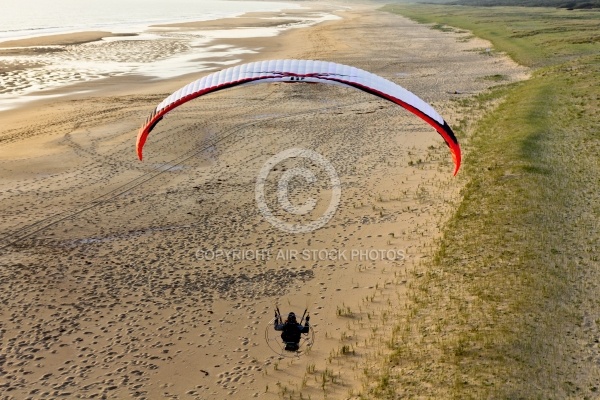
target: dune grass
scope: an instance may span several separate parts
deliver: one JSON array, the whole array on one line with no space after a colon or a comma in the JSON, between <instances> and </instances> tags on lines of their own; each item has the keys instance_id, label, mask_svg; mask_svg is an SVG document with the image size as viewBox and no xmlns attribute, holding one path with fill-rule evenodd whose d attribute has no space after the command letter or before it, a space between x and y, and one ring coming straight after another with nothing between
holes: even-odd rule
<instances>
[{"instance_id":1,"label":"dune grass","mask_svg":"<svg viewBox=\"0 0 600 400\"><path fill-rule=\"evenodd\" d=\"M600 390L599 351L600 297L600 276L598 263L600 206L600 55L586 44L573 43L594 34L588 27L598 23L598 13L578 13L578 23L568 20L564 37L555 34L567 11L547 10L480 9L446 6L409 5L384 8L425 22L472 30L475 35L492 41L496 51L507 51L517 62L534 67L533 77L524 82L503 86L470 100L469 106L476 110L487 104L497 104L473 125L458 127L459 138L468 138L463 174L466 183L461 204L446 227L433 258L414 276L407 309L399 311L390 344L393 353L377 368L368 370L369 383L362 394L363 398L412 398L503 399L596 398Z\"/></svg>"},{"instance_id":2,"label":"dune grass","mask_svg":"<svg viewBox=\"0 0 600 400\"><path fill-rule=\"evenodd\" d=\"M476 36L489 40L496 50L504 51L517 62L523 65L536 68L556 64L589 55L597 55L600 42L600 10L560 10L549 8L501 7L468 7L412 4L414 5L387 5L382 10L401 14L421 23L431 23L435 26L448 26L469 30Z\"/></svg>"},{"instance_id":3,"label":"dune grass","mask_svg":"<svg viewBox=\"0 0 600 400\"><path fill-rule=\"evenodd\" d=\"M579 9L596 9L600 8L600 0L427 0L426 3L430 3L450 5L459 5L480 7L497 6L538 7L547 7L562 8L570 10Z\"/></svg>"}]
</instances>

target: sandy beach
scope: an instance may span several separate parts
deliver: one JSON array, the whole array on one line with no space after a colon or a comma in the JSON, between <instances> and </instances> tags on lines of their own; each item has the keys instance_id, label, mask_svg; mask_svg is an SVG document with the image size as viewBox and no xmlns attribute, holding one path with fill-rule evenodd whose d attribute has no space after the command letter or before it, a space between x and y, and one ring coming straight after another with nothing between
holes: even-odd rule
<instances>
[{"instance_id":1,"label":"sandy beach","mask_svg":"<svg viewBox=\"0 0 600 400\"><path fill-rule=\"evenodd\" d=\"M362 366L385 352L385 309L403 306L411 272L431 253L444 222L460 199L461 179L452 177L452 161L445 143L431 127L397 106L361 92L333 86L269 84L238 87L191 102L168 115L149 138L143 163L134 155L137 130L153 107L174 91L207 71L160 80L135 74L86 81L48 91L51 96L0 113L0 304L0 398L274 399L302 395L306 398L350 399L366 384ZM339 17L307 28L288 29L275 36L214 39L208 44L250 50L229 57L237 63L279 58L318 59L356 66L396 82L433 105L453 127L469 116L461 114L460 100L499 83L489 77L504 75L503 83L523 79L528 72L503 56L487 50L491 45L464 32L443 32L379 10L371 5L322 5L302 2L309 9L247 15L241 18L157 27L162 30L258 28L297 23L307 17L329 13ZM264 163L275 154L293 147L315 150L334 166L342 185L341 203L331 221L310 233L285 233L266 222L255 205L255 181ZM315 343L304 347L302 356L285 357L271 328L275 303L283 313L310 311ZM77 46L111 34L93 32L3 44L0 52L42 52L42 46ZM330 190L300 185L292 200L320 199L315 213L321 212ZM273 181L295 165L291 161L274 173ZM0 66L0 74L32 66ZM142 57L131 44L132 58Z\"/></svg>"}]
</instances>

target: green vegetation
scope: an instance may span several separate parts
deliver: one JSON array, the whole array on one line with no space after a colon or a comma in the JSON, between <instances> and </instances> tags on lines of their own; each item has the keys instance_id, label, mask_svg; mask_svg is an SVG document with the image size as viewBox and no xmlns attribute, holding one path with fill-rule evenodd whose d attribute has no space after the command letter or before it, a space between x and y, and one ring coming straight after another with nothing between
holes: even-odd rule
<instances>
[{"instance_id":1,"label":"green vegetation","mask_svg":"<svg viewBox=\"0 0 600 400\"><path fill-rule=\"evenodd\" d=\"M416 2L432 4L457 5L461 5L477 7L505 6L506 7L549 7L562 8L570 10L579 9L589 9L600 8L600 0L423 0L421 1L417 0Z\"/></svg>"},{"instance_id":2,"label":"green vegetation","mask_svg":"<svg viewBox=\"0 0 600 400\"><path fill-rule=\"evenodd\" d=\"M600 8L600 0L460 0L451 2L446 4L458 5L479 6L510 6L533 7L551 7L564 8L569 10L580 9L587 9Z\"/></svg>"},{"instance_id":3,"label":"green vegetation","mask_svg":"<svg viewBox=\"0 0 600 400\"><path fill-rule=\"evenodd\" d=\"M386 11L401 13L421 22L471 30L475 35L493 41L496 51L505 51L518 62L535 68L532 77L524 82L503 86L469 100L473 110L488 109L474 127L465 123L457 129L459 138L468 140L462 175L467 181L460 206L448 224L432 261L415 277L409 293L410 305L396 316L399 321L390 344L392 354L379 369L376 382L361 395L365 398L427 398L488 399L597 398L599 362L598 341L600 274L598 267L600 204L600 55L597 48L600 13L542 9L480 8L423 5L385 6Z\"/></svg>"},{"instance_id":4,"label":"green vegetation","mask_svg":"<svg viewBox=\"0 0 600 400\"><path fill-rule=\"evenodd\" d=\"M555 65L585 56L597 55L600 44L600 10L588 11L570 11L545 8L503 7L463 7L424 5L390 5L382 8L387 11L400 13L420 23L431 23L435 29L454 27L471 31L475 36L489 40L496 50L505 52L518 63L530 67L539 67Z\"/></svg>"}]
</instances>

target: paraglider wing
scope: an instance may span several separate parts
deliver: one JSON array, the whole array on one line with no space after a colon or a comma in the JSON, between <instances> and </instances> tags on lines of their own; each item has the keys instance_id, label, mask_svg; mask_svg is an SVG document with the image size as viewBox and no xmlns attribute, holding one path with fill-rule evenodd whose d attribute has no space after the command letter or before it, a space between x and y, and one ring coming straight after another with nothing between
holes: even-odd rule
<instances>
[{"instance_id":1,"label":"paraglider wing","mask_svg":"<svg viewBox=\"0 0 600 400\"><path fill-rule=\"evenodd\" d=\"M210 74L183 87L166 98L155 108L139 131L136 147L138 156L141 161L143 147L149 134L167 113L180 105L203 95L228 88L252 83L269 82L314 83L334 84L358 89L385 99L401 106L430 124L443 138L449 147L455 164L454 175L459 171L461 160L461 153L459 144L452 130L446 122L431 106L411 92L388 80L372 73L353 67L332 62L305 60L269 60L240 65Z\"/></svg>"}]
</instances>

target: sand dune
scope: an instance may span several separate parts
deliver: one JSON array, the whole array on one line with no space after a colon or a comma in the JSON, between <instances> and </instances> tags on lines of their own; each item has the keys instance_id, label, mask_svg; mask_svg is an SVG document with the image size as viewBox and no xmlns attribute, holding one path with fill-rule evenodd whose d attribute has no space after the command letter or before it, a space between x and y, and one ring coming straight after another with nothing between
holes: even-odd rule
<instances>
[{"instance_id":1,"label":"sand dune","mask_svg":"<svg viewBox=\"0 0 600 400\"><path fill-rule=\"evenodd\" d=\"M190 80L190 76L154 83L136 76L80 84L77 89L94 91L3 112L0 133L1 232L0 253L0 393L7 398L176 398L219 399L278 398L294 389L314 399L323 397L325 379L328 398L346 398L363 384L360 365L378 350L374 338L386 334L385 329L375 332L369 324L370 317L391 304L402 308L409 270L430 252L441 226L459 197L461 178L453 178L450 156L440 137L429 127L398 107L355 90L311 85L257 85L224 91L186 105L168 116L150 137L142 164L133 153L137 127L160 100ZM464 118L454 100L495 84L484 77L502 73L508 81L521 79L526 72L503 57L484 52L489 45L464 33L441 32L359 5L338 14L342 19L268 38L229 40L228 45L261 48L260 53L239 56L247 61L263 58L314 58L354 65L393 80L427 100L454 125ZM287 234L268 224L257 209L253 192L257 173L270 156L294 146L317 150L333 164L342 184L342 203L331 221L319 230L304 234ZM316 334L314 346L301 357L285 358L271 351L265 339L276 301L283 312L309 309ZM137 45L136 56L152 56L159 42L121 42L106 57L126 57ZM317 198L319 212L328 198L328 188L296 184L292 201ZM297 165L289 161L275 172L270 182ZM77 45L75 57L85 57L88 45ZM324 171L316 169L317 178L325 178Z\"/></svg>"}]
</instances>

